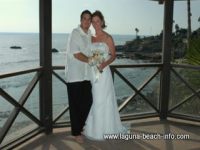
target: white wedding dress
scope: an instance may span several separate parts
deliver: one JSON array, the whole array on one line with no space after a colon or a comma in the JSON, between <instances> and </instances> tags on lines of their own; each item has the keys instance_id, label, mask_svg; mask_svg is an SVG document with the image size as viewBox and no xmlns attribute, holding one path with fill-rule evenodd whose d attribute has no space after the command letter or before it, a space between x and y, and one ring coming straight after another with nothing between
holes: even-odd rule
<instances>
[{"instance_id":1,"label":"white wedding dress","mask_svg":"<svg viewBox=\"0 0 200 150\"><path fill-rule=\"evenodd\" d=\"M84 129L84 135L90 139L97 140L104 140L104 134L115 134L124 133L126 132L126 128L122 125L119 114L118 109L115 93L112 76L111 73L109 66L108 66L104 68L102 73L97 77L97 75L94 70L92 74L93 76L92 89L93 99L93 103L87 119L86 122ZM93 43L91 48L97 49L101 51L109 57L108 48L107 44L103 43Z\"/></svg>"}]
</instances>

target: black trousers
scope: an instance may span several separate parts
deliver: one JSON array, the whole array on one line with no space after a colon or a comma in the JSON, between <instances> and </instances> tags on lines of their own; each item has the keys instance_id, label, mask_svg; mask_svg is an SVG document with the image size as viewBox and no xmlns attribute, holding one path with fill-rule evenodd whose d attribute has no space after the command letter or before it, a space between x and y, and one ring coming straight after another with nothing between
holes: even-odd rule
<instances>
[{"instance_id":1,"label":"black trousers","mask_svg":"<svg viewBox=\"0 0 200 150\"><path fill-rule=\"evenodd\" d=\"M83 82L79 82L67 83L68 97L69 103L69 107L71 126L71 131L73 136L81 135L81 133L85 124L85 122L89 113L92 103L92 94L91 89L92 87L90 81L81 81Z\"/></svg>"}]
</instances>

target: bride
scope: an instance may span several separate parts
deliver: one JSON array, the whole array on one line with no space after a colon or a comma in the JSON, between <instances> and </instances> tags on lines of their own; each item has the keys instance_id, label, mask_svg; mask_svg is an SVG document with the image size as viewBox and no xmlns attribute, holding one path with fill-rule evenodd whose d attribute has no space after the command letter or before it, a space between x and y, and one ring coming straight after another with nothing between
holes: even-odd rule
<instances>
[{"instance_id":1,"label":"bride","mask_svg":"<svg viewBox=\"0 0 200 150\"><path fill-rule=\"evenodd\" d=\"M97 67L100 72L98 77L98 73L94 71L93 75L95 79L93 80L92 85L93 103L84 128L84 135L89 138L91 139L98 140L103 140L104 138L104 134L117 134L126 132L126 130L122 125L119 114L116 100L115 93L112 76L110 71L109 64L113 62L116 56L115 52L115 48L113 40L111 36L103 30L106 27L103 15L100 11L95 11L92 15L92 24L95 30L96 34L92 39L92 49L95 49L101 51L105 54L106 54L105 60Z\"/></svg>"}]
</instances>

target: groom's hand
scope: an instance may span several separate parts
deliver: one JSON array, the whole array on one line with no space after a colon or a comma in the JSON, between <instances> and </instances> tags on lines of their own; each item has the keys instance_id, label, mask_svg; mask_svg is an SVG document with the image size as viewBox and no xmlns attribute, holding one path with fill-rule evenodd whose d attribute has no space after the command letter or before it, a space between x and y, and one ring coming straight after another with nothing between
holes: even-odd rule
<instances>
[{"instance_id":1,"label":"groom's hand","mask_svg":"<svg viewBox=\"0 0 200 150\"><path fill-rule=\"evenodd\" d=\"M73 54L74 57L80 61L87 63L88 59L88 57L81 52Z\"/></svg>"}]
</instances>

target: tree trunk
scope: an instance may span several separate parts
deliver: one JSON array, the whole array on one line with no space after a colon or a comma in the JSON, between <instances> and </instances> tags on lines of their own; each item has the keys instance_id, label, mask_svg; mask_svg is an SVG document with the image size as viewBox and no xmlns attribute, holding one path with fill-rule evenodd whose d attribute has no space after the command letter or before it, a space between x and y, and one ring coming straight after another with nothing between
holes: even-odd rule
<instances>
[{"instance_id":1,"label":"tree trunk","mask_svg":"<svg viewBox=\"0 0 200 150\"><path fill-rule=\"evenodd\" d=\"M192 14L191 13L190 0L187 0L187 6L188 20L188 24L187 37L187 44L188 42L187 46L189 47L189 42L191 34L191 16Z\"/></svg>"}]
</instances>

